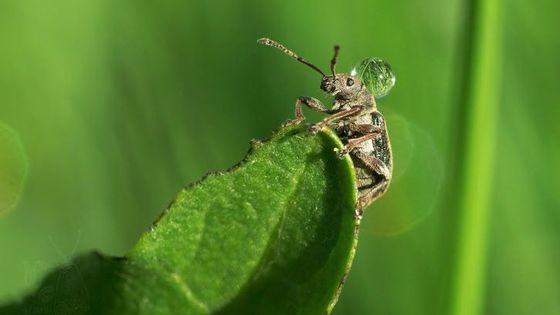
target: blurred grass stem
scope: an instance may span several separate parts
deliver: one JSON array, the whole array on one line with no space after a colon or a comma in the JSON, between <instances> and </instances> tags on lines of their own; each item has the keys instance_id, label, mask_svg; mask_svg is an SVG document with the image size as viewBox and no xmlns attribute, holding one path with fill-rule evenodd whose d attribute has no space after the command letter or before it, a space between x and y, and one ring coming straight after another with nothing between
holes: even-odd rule
<instances>
[{"instance_id":1,"label":"blurred grass stem","mask_svg":"<svg viewBox=\"0 0 560 315\"><path fill-rule=\"evenodd\" d=\"M460 220L457 241L457 253L451 296L450 315L475 315L484 313L485 280L487 249L490 221L492 181L496 141L496 127L499 104L500 88L500 46L499 0L475 0L470 3L473 7L472 49L469 60L469 74L472 83L467 87L465 103L467 114L464 118L465 134L463 152L465 152L462 167L462 185L459 190L458 207Z\"/></svg>"}]
</instances>

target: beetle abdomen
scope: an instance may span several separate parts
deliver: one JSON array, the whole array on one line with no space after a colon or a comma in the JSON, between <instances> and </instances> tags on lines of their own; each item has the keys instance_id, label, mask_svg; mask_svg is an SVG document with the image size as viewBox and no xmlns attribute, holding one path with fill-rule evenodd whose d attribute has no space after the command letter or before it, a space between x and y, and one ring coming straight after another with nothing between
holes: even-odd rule
<instances>
[{"instance_id":1,"label":"beetle abdomen","mask_svg":"<svg viewBox=\"0 0 560 315\"><path fill-rule=\"evenodd\" d=\"M384 162L387 167L392 171L392 161L391 150L384 118L382 114L376 111L377 112L372 113L372 125L379 127L383 130L381 134L373 140L373 153L375 157Z\"/></svg>"}]
</instances>

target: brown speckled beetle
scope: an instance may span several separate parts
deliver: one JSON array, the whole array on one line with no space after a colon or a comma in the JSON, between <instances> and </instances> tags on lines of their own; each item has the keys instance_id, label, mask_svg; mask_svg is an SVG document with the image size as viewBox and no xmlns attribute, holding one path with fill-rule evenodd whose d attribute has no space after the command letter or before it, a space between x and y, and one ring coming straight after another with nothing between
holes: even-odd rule
<instances>
[{"instance_id":1,"label":"brown speckled beetle","mask_svg":"<svg viewBox=\"0 0 560 315\"><path fill-rule=\"evenodd\" d=\"M355 166L357 179L357 185L359 196L356 211L356 216L361 217L365 208L385 193L391 180L393 165L391 147L384 118L377 108L374 93L360 80L360 76L355 74L336 73L335 69L339 48L335 45L334 54L330 64L331 75L327 75L320 69L277 42L267 38L258 39L258 43L276 48L320 73L322 77L320 88L334 97L333 105L329 110L318 99L303 96L298 98L295 105L295 119L289 123L300 124L305 118L302 111L302 105L305 105L313 110L331 115L311 126L310 130L314 133L325 127L332 128L346 145L337 153L340 157L349 154ZM385 63L391 75L385 87L385 93L391 88L395 81L389 66ZM374 81L382 77L382 73L377 73L373 70ZM370 59L374 61L379 59Z\"/></svg>"}]
</instances>

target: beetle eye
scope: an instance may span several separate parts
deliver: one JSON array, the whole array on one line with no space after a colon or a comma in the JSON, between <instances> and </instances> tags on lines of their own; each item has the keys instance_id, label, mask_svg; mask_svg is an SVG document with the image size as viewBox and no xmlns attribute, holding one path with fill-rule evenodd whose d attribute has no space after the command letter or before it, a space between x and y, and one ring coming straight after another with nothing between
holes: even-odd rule
<instances>
[{"instance_id":1,"label":"beetle eye","mask_svg":"<svg viewBox=\"0 0 560 315\"><path fill-rule=\"evenodd\" d=\"M348 78L346 84L347 82L347 86L353 86L354 84L354 80L350 78Z\"/></svg>"}]
</instances>

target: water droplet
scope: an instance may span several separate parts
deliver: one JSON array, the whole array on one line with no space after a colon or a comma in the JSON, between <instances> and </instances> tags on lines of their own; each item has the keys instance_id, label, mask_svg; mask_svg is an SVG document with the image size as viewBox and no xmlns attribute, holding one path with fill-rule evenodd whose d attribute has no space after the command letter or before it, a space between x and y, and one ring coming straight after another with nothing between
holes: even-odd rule
<instances>
[{"instance_id":1,"label":"water droplet","mask_svg":"<svg viewBox=\"0 0 560 315\"><path fill-rule=\"evenodd\" d=\"M381 98L387 95L393 87L395 85L396 79L391 67L388 63L383 60L378 58L371 57L363 60L352 70L351 74L359 78L373 95L377 99Z\"/></svg>"}]
</instances>

